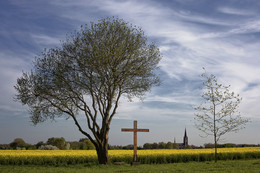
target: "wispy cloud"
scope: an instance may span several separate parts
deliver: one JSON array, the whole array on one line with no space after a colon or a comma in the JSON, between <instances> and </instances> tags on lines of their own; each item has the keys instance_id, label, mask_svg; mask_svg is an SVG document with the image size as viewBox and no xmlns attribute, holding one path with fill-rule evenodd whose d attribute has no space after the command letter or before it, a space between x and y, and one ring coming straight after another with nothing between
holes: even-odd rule
<instances>
[{"instance_id":1,"label":"wispy cloud","mask_svg":"<svg viewBox=\"0 0 260 173\"><path fill-rule=\"evenodd\" d=\"M251 11L242 9L238 9L230 7L221 7L217 9L219 10L218 11L222 13L233 15L247 16L251 16L256 14L255 13Z\"/></svg>"},{"instance_id":2,"label":"wispy cloud","mask_svg":"<svg viewBox=\"0 0 260 173\"><path fill-rule=\"evenodd\" d=\"M244 23L246 24L241 24L241 26L235 29L232 29L229 33L235 34L239 34L250 33L260 32L260 19L256 20L255 20Z\"/></svg>"},{"instance_id":3,"label":"wispy cloud","mask_svg":"<svg viewBox=\"0 0 260 173\"><path fill-rule=\"evenodd\" d=\"M60 45L61 41L61 39L59 38L53 37L46 35L40 34L36 35L38 34L31 34L32 38L36 44L37 43L38 45L47 46L52 46L56 47L54 46Z\"/></svg>"},{"instance_id":4,"label":"wispy cloud","mask_svg":"<svg viewBox=\"0 0 260 173\"><path fill-rule=\"evenodd\" d=\"M255 69L256 58L247 58L250 57L257 57L260 52L256 48L259 43L254 43L245 38L241 35L255 33L260 31L259 20L254 17L254 12L231 7L221 7L215 8L216 12L236 16L243 16L244 18L240 20L234 20L234 18L226 18L215 16L208 16L204 14L188 10L178 9L173 6L169 7L163 5L159 2L155 1L125 1L111 0L109 1L73 1L73 5L71 2L55 1L55 5L68 7L73 6L82 10L84 8L97 10L94 14L98 11L109 16L119 16L132 23L142 27L147 35L151 38L158 41L163 58L160 64L162 70L166 72L171 79L176 80L180 82L184 79L195 79L199 80L198 77L201 72L201 67L206 67L209 71L226 80L222 81L229 81L231 85L235 85L239 84L234 79L246 79L242 76L253 75L253 71L251 74L240 72L233 72L237 69ZM63 16L80 21L88 20L89 16L85 20L84 15ZM242 91L249 81L239 81L240 89L237 91ZM69 10L68 14L73 12ZM168 99L174 99L169 96ZM250 39L255 41L254 38Z\"/></svg>"},{"instance_id":5,"label":"wispy cloud","mask_svg":"<svg viewBox=\"0 0 260 173\"><path fill-rule=\"evenodd\" d=\"M0 87L0 95L1 93L0 102L0 109L1 115L5 114L6 117L8 113L9 114L11 114L7 116L16 115L18 111L23 111L24 109L21 105L14 102L15 91L14 86L16 83L17 77L21 75L23 69L27 67L29 67L30 61L29 63L25 60L28 60L28 57L24 57L24 55L17 56L16 54L13 54L9 52L1 52L0 55L0 81L2 81ZM32 54L28 54L29 57Z\"/></svg>"},{"instance_id":6,"label":"wispy cloud","mask_svg":"<svg viewBox=\"0 0 260 173\"><path fill-rule=\"evenodd\" d=\"M235 92L240 94L243 98L240 111L249 116L259 119L258 110L258 104L260 100L260 81L258 68L260 64L260 44L259 40L260 24L258 5L255 0L254 6L246 2L233 4L228 1L213 1L213 5L200 1L188 0L164 1L146 0L142 1L134 0L123 1L119 0L77 0L73 1L65 0L48 0L32 1L28 0L18 1L11 0L7 2L11 8L0 12L3 21L0 27L0 80L5 82L0 84L0 108L2 112L11 113L14 106L13 115L18 115L17 111L22 107L17 103L13 103L12 98L15 93L13 86L23 70L30 70L32 61L37 53L41 52L45 48L60 46L60 40L64 40L67 34L91 21L96 22L100 19L109 16L116 16L142 28L149 40L154 41L159 47L163 57L160 63L161 71L162 85L152 89L151 93L147 94L143 103L138 101L132 103L122 98L116 119L141 119L152 122L162 121L167 122L182 122L181 125L190 124L193 114L192 106L200 102L202 82L199 76L203 72L202 67L206 68L209 73L214 73L223 84L230 85ZM243 4L247 4L246 8L241 8Z\"/></svg>"}]
</instances>

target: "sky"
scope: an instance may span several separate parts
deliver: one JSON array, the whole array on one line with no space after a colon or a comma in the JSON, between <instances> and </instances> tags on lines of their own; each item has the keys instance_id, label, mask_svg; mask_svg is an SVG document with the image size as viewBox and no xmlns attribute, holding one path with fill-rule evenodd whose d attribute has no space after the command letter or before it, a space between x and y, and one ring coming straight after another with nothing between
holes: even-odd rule
<instances>
[{"instance_id":1,"label":"sky","mask_svg":"<svg viewBox=\"0 0 260 173\"><path fill-rule=\"evenodd\" d=\"M33 68L32 63L36 56L40 54L44 49L59 47L61 41L66 39L66 35L79 29L81 25L97 22L101 19L114 16L123 19L132 24L142 28L148 40L155 43L159 47L162 57L159 64L160 70L161 85L153 88L145 96L143 101L136 99L131 103L125 98L121 98L120 104L117 113L112 122L109 137L109 145L125 145L132 144L133 134L121 132L121 128L132 128L134 119L138 121L138 128L149 128L150 133L138 133L138 146L146 143L174 141L174 137L178 143L182 143L185 129L186 127L189 140L189 144L200 145L207 143L213 143L213 137L201 138L202 133L194 127L194 106L201 104L202 82L200 76L203 72L202 67L207 68L207 73L216 75L219 82L225 85L231 85L231 90L240 95L243 99L239 108L242 116L251 120L244 130L223 136L221 143L233 143L260 144L260 115L259 111L260 93L260 0L220 0L216 1L206 0L92 0L0 0L0 7L0 134L0 144L9 144L16 138L23 138L27 143L34 144L40 141L46 142L49 137L63 137L68 141L77 141L84 137L70 119L60 118L53 122L49 121L34 126L30 121L28 107L14 101L16 92L14 88L17 78L21 76L23 71L28 72Z\"/></svg>"}]
</instances>

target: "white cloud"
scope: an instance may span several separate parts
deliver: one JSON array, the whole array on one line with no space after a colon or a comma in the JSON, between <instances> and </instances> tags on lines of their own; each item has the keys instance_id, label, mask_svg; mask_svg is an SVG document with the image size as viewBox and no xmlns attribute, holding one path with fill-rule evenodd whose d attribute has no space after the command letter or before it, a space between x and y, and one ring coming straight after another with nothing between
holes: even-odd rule
<instances>
[{"instance_id":1,"label":"white cloud","mask_svg":"<svg viewBox=\"0 0 260 173\"><path fill-rule=\"evenodd\" d=\"M251 65L243 63L233 62L234 63L228 62L230 63L225 63L223 67L223 71L225 71L226 76L236 76L241 81L243 81L247 83L260 83L260 79L258 75L259 73L260 75L260 70L258 65Z\"/></svg>"},{"instance_id":2,"label":"white cloud","mask_svg":"<svg viewBox=\"0 0 260 173\"><path fill-rule=\"evenodd\" d=\"M31 34L31 37L35 40L33 41L39 45L43 45L44 46L49 45L47 46L53 45L58 46L56 45L60 45L60 43L61 39L56 37L50 36L43 34Z\"/></svg>"},{"instance_id":3,"label":"white cloud","mask_svg":"<svg viewBox=\"0 0 260 173\"><path fill-rule=\"evenodd\" d=\"M228 30L223 32L211 32L200 35L199 37L203 39L221 38L223 38L236 35L243 34L250 34L260 32L260 20L258 19L251 19L251 20L243 22L239 23L241 24L237 24L229 27L232 28Z\"/></svg>"},{"instance_id":4,"label":"white cloud","mask_svg":"<svg viewBox=\"0 0 260 173\"><path fill-rule=\"evenodd\" d=\"M1 82L1 89L4 90L3 94L9 93L9 94L13 92L11 87L9 86L13 86L18 76L21 75L22 69L24 67L28 66L28 61L27 63L25 59L18 57L17 57L14 55L10 55L2 52L1 54L0 52L0 80L4 82Z\"/></svg>"},{"instance_id":5,"label":"white cloud","mask_svg":"<svg viewBox=\"0 0 260 173\"><path fill-rule=\"evenodd\" d=\"M109 1L75 1L71 2L55 1L54 4L62 6L73 6L82 9L77 12L83 12L82 15L68 16L80 21L86 20L83 9L84 8L95 10L102 13L120 17L132 23L142 27L146 34L150 37L158 39L161 44L160 46L163 58L160 64L162 70L164 70L170 77L178 79L180 82L183 78L190 79L196 79L202 72L201 68L206 67L210 73L213 73L230 82L231 86L240 86L235 90L240 91L247 86L248 82L252 82L252 80L259 80L258 76L252 77L258 70L252 72L253 67L252 64L259 63L256 59L260 53L258 47L259 43L252 43L239 39L240 34L259 32L260 30L259 20L251 16L255 13L249 11L226 7L216 9L220 12L226 14L238 15L248 17L248 19L235 20L202 15L194 12L181 9L176 9L173 7L162 6L159 2L151 1L136 1L138 0L126 1L111 0ZM216 33L216 29L212 29L205 27L208 25L200 25L200 23L214 25L222 30ZM128 107L128 109L136 109L133 107ZM71 11L66 13L70 15ZM165 101L170 98L165 98Z\"/></svg>"},{"instance_id":6,"label":"white cloud","mask_svg":"<svg viewBox=\"0 0 260 173\"><path fill-rule=\"evenodd\" d=\"M218 8L218 11L222 13L233 15L237 15L246 16L254 15L255 14L251 11L246 10L242 9L239 9L227 7L222 7Z\"/></svg>"},{"instance_id":7,"label":"white cloud","mask_svg":"<svg viewBox=\"0 0 260 173\"><path fill-rule=\"evenodd\" d=\"M0 101L0 107L1 111L11 112L9 116L15 115L20 111L22 111L26 109L22 107L20 103L14 102L14 99L16 91L15 92L14 85L16 84L17 78L21 76L22 72L22 70L26 70L31 64L31 60L28 61L28 57L33 57L34 55L33 54L29 52L22 54L16 54L15 52L11 52L7 51L6 52L2 51L0 54L0 81L2 81L0 85L0 96L1 94Z\"/></svg>"},{"instance_id":8,"label":"white cloud","mask_svg":"<svg viewBox=\"0 0 260 173\"><path fill-rule=\"evenodd\" d=\"M245 23L246 24L241 24L240 27L233 29L230 31L228 32L231 34L238 34L249 33L260 32L260 21L258 18L257 20L253 20Z\"/></svg>"},{"instance_id":9,"label":"white cloud","mask_svg":"<svg viewBox=\"0 0 260 173\"><path fill-rule=\"evenodd\" d=\"M147 95L144 102L154 102L188 104L195 104L199 101L198 88L195 92L193 80L199 80L199 75L203 72L202 67L206 67L207 71L216 75L221 82L231 85L231 89L238 93L243 97L243 101L241 105L241 112L250 117L259 117L258 112L258 104L260 101L259 87L260 80L258 68L260 64L259 58L260 52L259 48L260 44L258 37L255 33L260 31L260 21L256 15L252 12L231 7L222 7L215 10L221 12L222 17L198 13L194 10L190 9L182 9L175 6L165 6L159 1L155 1L147 0L143 1L133 0L122 1L118 0L98 0L94 1L90 0L78 0L72 1L57 0L55 1L47 1L41 14L52 10L51 15L73 27L74 29L85 23L109 16L117 16L131 23L141 27L149 39L155 40L160 48L163 58L160 63L161 69L168 75L166 79L172 82L179 83L180 90L174 88L163 96L155 92ZM155 121L163 119L173 122L180 120L183 121L190 121L187 119L192 119L193 112L191 109L183 110L178 110L156 107L149 107L138 100L133 103L123 99L118 110L118 114L114 118L123 119L143 119ZM0 77L1 81L8 81L5 83L1 83L1 93L0 108L9 111L14 105L10 100L6 101L15 92L12 86L23 70L27 71L29 65L32 59L24 57L34 57L33 53L21 55L8 52L0 55ZM41 47L61 45L59 36L54 37L48 33L42 31L27 34L35 45ZM33 15L38 6L28 4L29 1L22 1L26 3L15 4L22 7L31 6L25 11L29 13L33 8ZM253 87L248 86L252 83L257 84ZM167 86L162 85L161 87L170 90ZM184 87L185 80L190 81ZM223 18L227 13L229 17ZM66 33L61 33L64 37ZM18 106L15 110L19 110ZM46 9L47 6L51 8Z\"/></svg>"}]
</instances>

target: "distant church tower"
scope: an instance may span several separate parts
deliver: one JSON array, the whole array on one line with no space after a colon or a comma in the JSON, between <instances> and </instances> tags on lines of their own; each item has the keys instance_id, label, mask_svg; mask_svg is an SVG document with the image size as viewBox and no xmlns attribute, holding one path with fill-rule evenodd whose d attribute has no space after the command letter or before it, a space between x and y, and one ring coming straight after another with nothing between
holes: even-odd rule
<instances>
[{"instance_id":1,"label":"distant church tower","mask_svg":"<svg viewBox=\"0 0 260 173\"><path fill-rule=\"evenodd\" d=\"M183 141L183 146L188 146L188 137L186 131L186 127L185 130Z\"/></svg>"}]
</instances>

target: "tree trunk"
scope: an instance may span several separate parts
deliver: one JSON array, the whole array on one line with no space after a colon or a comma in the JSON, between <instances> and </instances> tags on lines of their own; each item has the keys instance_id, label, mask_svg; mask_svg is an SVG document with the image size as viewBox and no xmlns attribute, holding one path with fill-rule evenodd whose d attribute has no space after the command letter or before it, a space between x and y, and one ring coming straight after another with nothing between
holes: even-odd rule
<instances>
[{"instance_id":1,"label":"tree trunk","mask_svg":"<svg viewBox=\"0 0 260 173\"><path fill-rule=\"evenodd\" d=\"M108 164L108 160L109 162L108 157L108 134L109 130L105 130L103 134L105 135L101 135L100 143L96 146L96 148L98 159L99 164L104 164L104 165Z\"/></svg>"},{"instance_id":2,"label":"tree trunk","mask_svg":"<svg viewBox=\"0 0 260 173\"><path fill-rule=\"evenodd\" d=\"M217 139L216 124L216 107L214 99L214 96L212 100L213 104L213 112L214 120L213 118L214 124L214 139L215 153L215 164L217 161ZM213 90L213 88L211 88L212 94L214 93Z\"/></svg>"},{"instance_id":3,"label":"tree trunk","mask_svg":"<svg viewBox=\"0 0 260 173\"><path fill-rule=\"evenodd\" d=\"M215 139L215 164L217 161L217 147L216 136Z\"/></svg>"},{"instance_id":4,"label":"tree trunk","mask_svg":"<svg viewBox=\"0 0 260 173\"><path fill-rule=\"evenodd\" d=\"M104 165L108 164L108 146L106 146L102 147L96 148L98 159L99 164L104 164Z\"/></svg>"},{"instance_id":5,"label":"tree trunk","mask_svg":"<svg viewBox=\"0 0 260 173\"><path fill-rule=\"evenodd\" d=\"M215 154L215 164L217 161L217 140L216 127L215 114L215 106L214 109L214 140Z\"/></svg>"}]
</instances>

